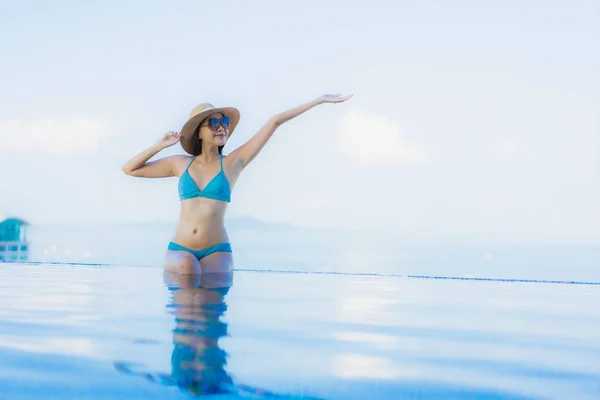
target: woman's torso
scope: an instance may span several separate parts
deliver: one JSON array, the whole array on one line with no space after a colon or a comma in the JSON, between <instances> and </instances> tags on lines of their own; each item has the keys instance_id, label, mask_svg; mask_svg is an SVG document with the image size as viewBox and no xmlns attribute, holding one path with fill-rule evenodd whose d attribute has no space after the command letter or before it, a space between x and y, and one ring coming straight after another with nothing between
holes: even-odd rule
<instances>
[{"instance_id":1,"label":"woman's torso","mask_svg":"<svg viewBox=\"0 0 600 400\"><path fill-rule=\"evenodd\" d=\"M181 206L179 222L172 239L175 243L194 249L201 249L218 243L229 242L229 238L224 225L224 220L230 197L237 175L230 167L227 157L222 157L222 159L205 165L198 163L194 158L190 157L186 161L177 165L179 184L178 183Z\"/></svg>"}]
</instances>

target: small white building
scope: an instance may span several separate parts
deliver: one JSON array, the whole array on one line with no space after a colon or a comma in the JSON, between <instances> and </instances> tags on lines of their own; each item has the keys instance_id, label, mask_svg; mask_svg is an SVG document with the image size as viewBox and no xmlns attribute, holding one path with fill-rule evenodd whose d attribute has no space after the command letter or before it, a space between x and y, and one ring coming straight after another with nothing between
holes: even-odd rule
<instances>
[{"instance_id":1,"label":"small white building","mask_svg":"<svg viewBox=\"0 0 600 400\"><path fill-rule=\"evenodd\" d=\"M0 262L28 261L29 250L28 227L30 224L24 220L16 217L0 216Z\"/></svg>"}]
</instances>

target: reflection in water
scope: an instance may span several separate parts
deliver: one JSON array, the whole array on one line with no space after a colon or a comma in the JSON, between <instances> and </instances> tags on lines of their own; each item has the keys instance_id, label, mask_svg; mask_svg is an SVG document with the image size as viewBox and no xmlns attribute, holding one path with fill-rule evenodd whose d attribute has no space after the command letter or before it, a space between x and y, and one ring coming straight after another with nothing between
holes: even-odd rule
<instances>
[{"instance_id":1,"label":"reflection in water","mask_svg":"<svg viewBox=\"0 0 600 400\"><path fill-rule=\"evenodd\" d=\"M232 273L216 273L197 275L182 275L164 272L164 280L170 292L169 302L166 306L167 312L174 316L174 326L172 331L173 347L170 360L171 368L170 374L156 373L140 370L138 364L126 362L114 362L115 368L120 372L144 377L153 382L168 386L175 386L190 394L199 395L225 393L235 393L239 391L233 384L233 380L225 369L227 362L227 354L219 345L219 339L227 335L227 325L222 319L227 309L225 298L232 285L233 278Z\"/></svg>"},{"instance_id":2,"label":"reflection in water","mask_svg":"<svg viewBox=\"0 0 600 400\"><path fill-rule=\"evenodd\" d=\"M305 399L314 399L304 396L298 397L282 395L236 382L226 370L228 354L219 345L219 340L228 335L228 325L223 319L227 306L225 299L233 283L233 273L207 273L199 275L183 275L165 272L164 280L171 293L167 307L167 312L175 317L175 324L172 331L173 345L170 362L171 366L170 374L148 372L138 369L138 364L126 362L115 362L114 366L119 372L143 377L155 383L167 386L176 386L181 390L196 396L215 394L240 394L250 395L254 398Z\"/></svg>"},{"instance_id":3,"label":"reflection in water","mask_svg":"<svg viewBox=\"0 0 600 400\"><path fill-rule=\"evenodd\" d=\"M233 381L225 369L227 362L227 354L219 345L219 339L227 335L227 324L222 319L227 309L225 298L232 284L232 273L216 273L200 275L182 275L165 273L165 280L171 292L171 302L167 308L169 313L175 316L175 326L173 330L173 349L171 357L171 378L175 385L193 394L204 394L231 393L233 388Z\"/></svg>"}]
</instances>

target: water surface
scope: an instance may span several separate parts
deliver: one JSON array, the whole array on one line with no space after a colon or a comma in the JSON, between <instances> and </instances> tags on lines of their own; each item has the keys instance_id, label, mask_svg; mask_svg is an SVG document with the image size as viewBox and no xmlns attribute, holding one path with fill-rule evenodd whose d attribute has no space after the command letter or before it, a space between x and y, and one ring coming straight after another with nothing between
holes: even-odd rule
<instances>
[{"instance_id":1,"label":"water surface","mask_svg":"<svg viewBox=\"0 0 600 400\"><path fill-rule=\"evenodd\" d=\"M280 398L341 399L600 399L600 313L600 285L435 280L379 276L303 274L238 271L232 276L205 276L201 282L163 274L161 268L2 264L0 269L0 399L178 399L212 393L213 398Z\"/></svg>"}]
</instances>

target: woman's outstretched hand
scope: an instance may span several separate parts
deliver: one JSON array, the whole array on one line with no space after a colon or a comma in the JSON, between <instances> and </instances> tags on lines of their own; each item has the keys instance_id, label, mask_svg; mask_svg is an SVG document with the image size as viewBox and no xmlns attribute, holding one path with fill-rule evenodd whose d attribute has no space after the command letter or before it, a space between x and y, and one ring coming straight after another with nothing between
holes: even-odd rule
<instances>
[{"instance_id":1,"label":"woman's outstretched hand","mask_svg":"<svg viewBox=\"0 0 600 400\"><path fill-rule=\"evenodd\" d=\"M352 97L353 95L351 94L346 96L342 96L338 93L339 94L326 94L320 97L321 102L324 103L340 103L346 101Z\"/></svg>"},{"instance_id":2,"label":"woman's outstretched hand","mask_svg":"<svg viewBox=\"0 0 600 400\"><path fill-rule=\"evenodd\" d=\"M166 133L158 140L157 144L163 149L171 146L179 142L181 138L180 133L178 132L170 131Z\"/></svg>"}]
</instances>

